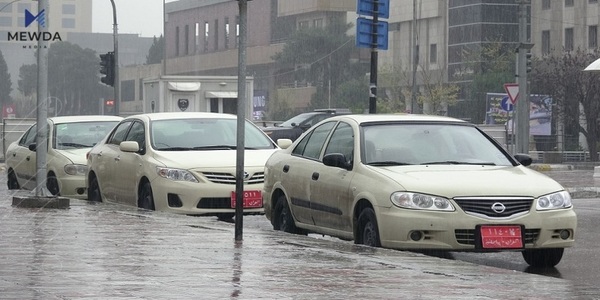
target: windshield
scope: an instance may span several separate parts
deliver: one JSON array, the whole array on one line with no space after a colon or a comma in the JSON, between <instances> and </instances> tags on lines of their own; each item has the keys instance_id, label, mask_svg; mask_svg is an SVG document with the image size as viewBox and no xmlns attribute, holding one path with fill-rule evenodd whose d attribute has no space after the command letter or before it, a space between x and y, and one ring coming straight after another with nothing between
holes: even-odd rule
<instances>
[{"instance_id":1,"label":"windshield","mask_svg":"<svg viewBox=\"0 0 600 300\"><path fill-rule=\"evenodd\" d=\"M52 140L52 147L60 150L78 148L91 148L105 136L119 121L94 121L92 122L83 122L71 123L55 124L53 129L54 133Z\"/></svg>"},{"instance_id":2,"label":"windshield","mask_svg":"<svg viewBox=\"0 0 600 300\"><path fill-rule=\"evenodd\" d=\"M279 126L286 127L290 127L297 126L306 120L310 118L316 114L314 113L302 113L304 114L300 114L280 124Z\"/></svg>"},{"instance_id":3,"label":"windshield","mask_svg":"<svg viewBox=\"0 0 600 300\"><path fill-rule=\"evenodd\" d=\"M237 139L237 119L197 118L192 119L156 120L151 123L151 132L152 148L159 150L173 151L192 150L209 150L236 149ZM246 120L245 129L245 149L273 149L275 147L271 140L259 129Z\"/></svg>"},{"instance_id":4,"label":"windshield","mask_svg":"<svg viewBox=\"0 0 600 300\"><path fill-rule=\"evenodd\" d=\"M365 126L362 128L363 134L364 151L362 159L365 164L374 165L400 165L423 164L463 164L496 165L508 166L513 164L502 150L492 143L480 132L473 126L442 124L395 124L386 124Z\"/></svg>"}]
</instances>

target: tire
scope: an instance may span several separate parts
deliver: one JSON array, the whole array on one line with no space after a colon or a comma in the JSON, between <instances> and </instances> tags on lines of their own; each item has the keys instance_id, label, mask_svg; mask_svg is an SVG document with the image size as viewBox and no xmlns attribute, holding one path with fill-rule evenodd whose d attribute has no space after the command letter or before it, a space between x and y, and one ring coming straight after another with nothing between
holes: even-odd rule
<instances>
[{"instance_id":1,"label":"tire","mask_svg":"<svg viewBox=\"0 0 600 300\"><path fill-rule=\"evenodd\" d=\"M89 201L98 202L103 202L102 196L97 178L95 175L91 175L93 176L89 179L89 186L87 190L87 197Z\"/></svg>"},{"instance_id":2,"label":"tire","mask_svg":"<svg viewBox=\"0 0 600 300\"><path fill-rule=\"evenodd\" d=\"M20 189L20 186L17 179L16 174L15 174L13 169L9 169L7 175L7 186L9 190L13 190Z\"/></svg>"},{"instance_id":3,"label":"tire","mask_svg":"<svg viewBox=\"0 0 600 300\"><path fill-rule=\"evenodd\" d=\"M552 248L550 249L538 249L526 250L522 251L522 255L524 259L531 267L544 268L550 268L556 266L561 260L564 252L564 248Z\"/></svg>"},{"instance_id":4,"label":"tire","mask_svg":"<svg viewBox=\"0 0 600 300\"><path fill-rule=\"evenodd\" d=\"M375 212L372 208L364 208L359 215L358 219L357 230L355 241L356 244L361 244L374 247L381 247L380 239Z\"/></svg>"},{"instance_id":5,"label":"tire","mask_svg":"<svg viewBox=\"0 0 600 300\"><path fill-rule=\"evenodd\" d=\"M139 195L138 203L138 207L150 210L155 210L155 208L152 190L151 186L149 182L145 182L142 186Z\"/></svg>"},{"instance_id":6,"label":"tire","mask_svg":"<svg viewBox=\"0 0 600 300\"><path fill-rule=\"evenodd\" d=\"M297 234L301 234L304 232L296 227L293 217L286 199L285 195L280 195L277 200L274 210L273 226L274 230L280 230L289 233Z\"/></svg>"},{"instance_id":7,"label":"tire","mask_svg":"<svg viewBox=\"0 0 600 300\"><path fill-rule=\"evenodd\" d=\"M46 186L48 190L51 194L55 196L59 196L60 194L60 189L57 177L56 176L53 172L49 172L47 176L46 182Z\"/></svg>"}]
</instances>

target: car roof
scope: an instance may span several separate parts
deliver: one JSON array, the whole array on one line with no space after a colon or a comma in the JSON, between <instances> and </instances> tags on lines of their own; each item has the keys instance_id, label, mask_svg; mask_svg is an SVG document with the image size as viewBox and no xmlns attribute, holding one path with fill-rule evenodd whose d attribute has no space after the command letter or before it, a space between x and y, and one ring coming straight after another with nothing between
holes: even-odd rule
<instances>
[{"instance_id":1,"label":"car roof","mask_svg":"<svg viewBox=\"0 0 600 300\"><path fill-rule=\"evenodd\" d=\"M204 118L237 119L236 115L224 113L200 112L159 112L155 113L148 113L133 115L127 118L143 118L151 120L158 120L181 119L200 118Z\"/></svg>"},{"instance_id":2,"label":"car roof","mask_svg":"<svg viewBox=\"0 0 600 300\"><path fill-rule=\"evenodd\" d=\"M52 117L48 118L48 121L54 124L73 123L83 122L102 121L121 121L124 117L109 115L77 115L73 116L60 116Z\"/></svg>"},{"instance_id":3,"label":"car roof","mask_svg":"<svg viewBox=\"0 0 600 300\"><path fill-rule=\"evenodd\" d=\"M417 121L424 122L457 122L461 123L470 124L466 121L454 118L443 116L430 115L418 114L351 114L349 115L341 115L332 117L326 120L337 120L350 119L360 124L374 122L404 122L409 121L413 122Z\"/></svg>"}]
</instances>

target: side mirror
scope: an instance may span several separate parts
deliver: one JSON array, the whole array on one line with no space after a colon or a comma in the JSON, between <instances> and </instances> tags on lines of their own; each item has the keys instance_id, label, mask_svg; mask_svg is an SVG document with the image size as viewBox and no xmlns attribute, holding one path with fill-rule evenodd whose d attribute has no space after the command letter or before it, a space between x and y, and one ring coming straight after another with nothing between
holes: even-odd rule
<instances>
[{"instance_id":1,"label":"side mirror","mask_svg":"<svg viewBox=\"0 0 600 300\"><path fill-rule=\"evenodd\" d=\"M139 145L137 141L124 141L120 143L119 148L121 151L126 152L136 152L140 151Z\"/></svg>"},{"instance_id":2,"label":"side mirror","mask_svg":"<svg viewBox=\"0 0 600 300\"><path fill-rule=\"evenodd\" d=\"M528 166L532 164L532 159L529 155L525 154L518 154L514 155L514 157L518 162L524 166Z\"/></svg>"},{"instance_id":3,"label":"side mirror","mask_svg":"<svg viewBox=\"0 0 600 300\"><path fill-rule=\"evenodd\" d=\"M327 166L337 167L342 168L347 170L351 170L352 168L352 164L347 162L346 159L345 155L344 155L340 153L332 153L325 155L323 158L323 164Z\"/></svg>"},{"instance_id":4,"label":"side mirror","mask_svg":"<svg viewBox=\"0 0 600 300\"><path fill-rule=\"evenodd\" d=\"M290 139L280 138L282 139L277 139L277 145L282 149L286 149L293 144L292 140Z\"/></svg>"},{"instance_id":5,"label":"side mirror","mask_svg":"<svg viewBox=\"0 0 600 300\"><path fill-rule=\"evenodd\" d=\"M35 143L31 143L33 144L29 144L28 147L29 150L35 152L37 149L37 144Z\"/></svg>"}]
</instances>

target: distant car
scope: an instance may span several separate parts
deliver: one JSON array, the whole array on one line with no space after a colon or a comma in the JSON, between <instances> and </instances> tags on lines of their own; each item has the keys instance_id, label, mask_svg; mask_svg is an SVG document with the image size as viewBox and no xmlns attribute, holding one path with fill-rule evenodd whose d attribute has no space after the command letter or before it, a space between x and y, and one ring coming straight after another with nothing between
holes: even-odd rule
<instances>
[{"instance_id":1,"label":"distant car","mask_svg":"<svg viewBox=\"0 0 600 300\"><path fill-rule=\"evenodd\" d=\"M152 210L192 215L209 215L216 216L220 219L232 219L235 213L236 166L237 152L237 116L229 114L185 112L177 113L154 113L134 115L126 118L101 142L92 149L88 156L88 173L86 177L89 194L89 200L115 202ZM264 165L269 156L279 148L259 128L249 121L245 121L244 182L244 214L263 214L263 209L261 192L264 178Z\"/></svg>"},{"instance_id":2,"label":"distant car","mask_svg":"<svg viewBox=\"0 0 600 300\"><path fill-rule=\"evenodd\" d=\"M60 196L84 199L87 197L85 185L86 159L86 153L98 142L123 118L118 116L90 115L64 116L48 118L48 146L46 159L47 163L47 176L46 187L51 194ZM7 149L5 157L7 168L7 183L9 189L25 189L32 190L36 189L37 161L36 142L38 125L34 124L24 133L18 141L11 143Z\"/></svg>"},{"instance_id":3,"label":"distant car","mask_svg":"<svg viewBox=\"0 0 600 300\"><path fill-rule=\"evenodd\" d=\"M294 141L311 126L325 119L342 114L349 114L352 112L347 109L318 109L312 112L302 113L280 124L271 127L263 128L264 132L275 141L279 139L289 139Z\"/></svg>"},{"instance_id":4,"label":"distant car","mask_svg":"<svg viewBox=\"0 0 600 300\"><path fill-rule=\"evenodd\" d=\"M496 142L475 126L464 121L445 117L420 115L349 115L332 117L312 127L302 138L291 144L289 140L278 140L283 149L286 142L290 146L273 154L266 164L263 195L266 215L275 229L293 233L315 232L334 236L370 246L405 249L490 252L495 251L521 251L527 264L537 267L552 267L560 262L565 248L573 246L578 219L572 207L570 194L556 181L527 167L532 161L528 155L510 155Z\"/></svg>"}]
</instances>

